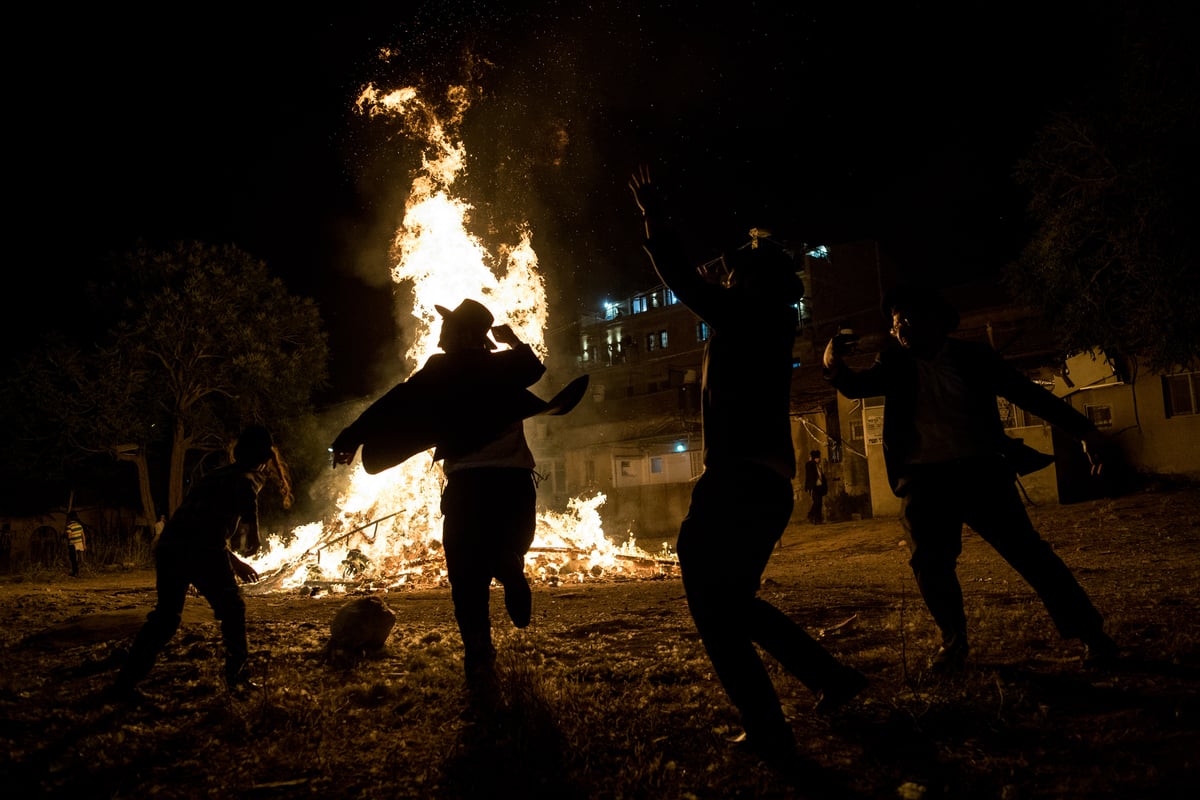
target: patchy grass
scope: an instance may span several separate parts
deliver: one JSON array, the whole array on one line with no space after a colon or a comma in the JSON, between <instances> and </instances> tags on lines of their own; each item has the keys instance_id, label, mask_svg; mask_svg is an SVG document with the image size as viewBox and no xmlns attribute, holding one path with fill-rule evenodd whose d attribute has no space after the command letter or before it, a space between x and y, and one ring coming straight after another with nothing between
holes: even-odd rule
<instances>
[{"instance_id":1,"label":"patchy grass","mask_svg":"<svg viewBox=\"0 0 1200 800\"><path fill-rule=\"evenodd\" d=\"M534 624L519 632L506 623L498 592L493 605L502 687L499 706L490 714L472 712L463 689L460 642L446 589L382 594L398 618L386 649L354 662L331 663L324 656L330 621L347 596L264 595L248 597L253 673L261 688L236 697L222 691L219 629L202 599L189 600L184 625L144 684L147 702L126 708L99 699L153 598L153 574L145 571L92 572L80 580L44 575L0 583L5 671L0 672L0 773L7 797L75 797L628 798L820 797L907 798L1190 798L1197 781L1200 656L1197 645L1200 560L1200 489L1176 488L1032 511L1036 522L1093 597L1123 649L1122 662L1110 671L1084 668L1081 645L1060 640L1035 595L993 552L968 532L960 569L974 644L967 673L937 681L924 668L937 636L913 586L895 522L882 520L790 528L766 575L762 592L873 681L857 702L831 719L815 714L811 692L767 659L808 767L783 775L731 748L724 739L738 724L695 634L678 578L535 587Z\"/></svg>"}]
</instances>

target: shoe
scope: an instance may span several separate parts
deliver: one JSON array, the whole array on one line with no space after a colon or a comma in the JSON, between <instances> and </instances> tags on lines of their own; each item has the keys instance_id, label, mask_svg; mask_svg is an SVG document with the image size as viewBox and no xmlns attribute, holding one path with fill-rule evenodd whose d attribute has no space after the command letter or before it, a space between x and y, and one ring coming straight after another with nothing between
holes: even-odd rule
<instances>
[{"instance_id":1,"label":"shoe","mask_svg":"<svg viewBox=\"0 0 1200 800\"><path fill-rule=\"evenodd\" d=\"M940 646L931 659L930 664L930 670L935 674L945 675L957 673L964 670L969 650L968 645L964 642L945 646Z\"/></svg>"},{"instance_id":2,"label":"shoe","mask_svg":"<svg viewBox=\"0 0 1200 800\"><path fill-rule=\"evenodd\" d=\"M501 705L501 692L499 679L491 665L484 667L476 667L468 672L467 677L468 700L471 711L475 713L489 714L499 709Z\"/></svg>"},{"instance_id":3,"label":"shoe","mask_svg":"<svg viewBox=\"0 0 1200 800\"><path fill-rule=\"evenodd\" d=\"M725 737L725 740L737 750L762 761L770 766L778 768L792 765L799 758L794 735L789 731L768 735L753 735L743 732Z\"/></svg>"},{"instance_id":4,"label":"shoe","mask_svg":"<svg viewBox=\"0 0 1200 800\"><path fill-rule=\"evenodd\" d=\"M519 579L512 580L504 586L504 594L505 607L515 627L522 629L528 626L531 620L532 610L532 596L530 587L526 578L522 574Z\"/></svg>"},{"instance_id":5,"label":"shoe","mask_svg":"<svg viewBox=\"0 0 1200 800\"><path fill-rule=\"evenodd\" d=\"M247 678L241 678L231 685L227 685L227 691L231 694L237 696L243 696L250 693L258 691L262 688L261 684Z\"/></svg>"},{"instance_id":6,"label":"shoe","mask_svg":"<svg viewBox=\"0 0 1200 800\"><path fill-rule=\"evenodd\" d=\"M829 714L837 711L866 688L869 682L865 675L854 668L845 667L841 676L818 692L814 710L822 714Z\"/></svg>"},{"instance_id":7,"label":"shoe","mask_svg":"<svg viewBox=\"0 0 1200 800\"><path fill-rule=\"evenodd\" d=\"M1085 648L1084 665L1091 667L1101 667L1110 666L1118 660L1119 654L1119 648L1116 642L1106 634L1100 632L1085 639Z\"/></svg>"},{"instance_id":8,"label":"shoe","mask_svg":"<svg viewBox=\"0 0 1200 800\"><path fill-rule=\"evenodd\" d=\"M250 679L248 671L243 667L234 672L226 674L226 687L228 692L234 694L243 694L263 688L260 684Z\"/></svg>"}]
</instances>

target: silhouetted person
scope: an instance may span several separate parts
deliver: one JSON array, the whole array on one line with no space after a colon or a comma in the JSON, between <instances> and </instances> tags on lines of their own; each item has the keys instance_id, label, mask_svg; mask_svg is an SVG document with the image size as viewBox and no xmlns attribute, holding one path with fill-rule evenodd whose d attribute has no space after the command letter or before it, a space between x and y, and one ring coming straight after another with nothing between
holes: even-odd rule
<instances>
[{"instance_id":1,"label":"silhouetted person","mask_svg":"<svg viewBox=\"0 0 1200 800\"><path fill-rule=\"evenodd\" d=\"M991 346L950 337L959 324L958 312L934 291L914 285L900 285L883 298L883 310L898 345L883 350L870 368L856 372L845 364L839 337L829 341L824 354L826 373L835 388L849 399L884 395L883 447L888 479L895 494L901 498L901 519L910 551L910 563L920 591L942 635L942 644L930 662L936 672L961 670L969 652L967 624L956 570L964 523L976 531L1036 590L1064 639L1082 639L1091 662L1115 659L1118 645L1103 631L1102 618L1065 564L1035 530L1015 486L1017 470L1011 458L1014 442L1004 433L996 398L1002 397L1082 441L1095 473L1101 468L1104 439L1085 416L1011 367Z\"/></svg>"},{"instance_id":2,"label":"silhouetted person","mask_svg":"<svg viewBox=\"0 0 1200 800\"><path fill-rule=\"evenodd\" d=\"M342 432L334 444L334 464L350 463L361 443L366 451L379 423L438 429L434 459L442 459L446 480L441 500L443 518L442 541L455 616L464 643L464 667L472 703L485 709L496 701L498 689L489 610L492 579L503 585L505 607L515 627L525 628L531 621L532 595L525 573L525 557L534 540L536 525L535 463L524 434L522 405L545 405L526 390L542 377L546 369L529 345L522 342L508 325L493 327L494 315L476 300L464 299L454 310L435 306L443 320L438 344L443 352L435 354L399 387L412 390L400 397L437 398L437 405L425 411L436 419L365 420L365 416ZM489 334L509 349L499 351Z\"/></svg>"},{"instance_id":3,"label":"silhouetted person","mask_svg":"<svg viewBox=\"0 0 1200 800\"><path fill-rule=\"evenodd\" d=\"M809 459L805 465L805 476L804 489L811 499L811 505L807 517L812 524L821 524L823 520L823 502L828 490L827 478L822 464L820 450L811 450Z\"/></svg>"},{"instance_id":4,"label":"silhouetted person","mask_svg":"<svg viewBox=\"0 0 1200 800\"><path fill-rule=\"evenodd\" d=\"M67 517L64 533L67 543L68 553L71 570L70 574L74 577L78 577L83 554L86 549L86 543L85 530L76 512L70 512Z\"/></svg>"},{"instance_id":5,"label":"silhouetted person","mask_svg":"<svg viewBox=\"0 0 1200 800\"><path fill-rule=\"evenodd\" d=\"M233 462L204 476L190 492L166 524L155 549L157 602L131 646L131 651L110 692L115 699L136 698L136 686L151 670L159 654L177 631L189 586L193 586L208 601L221 625L225 660L224 678L230 691L249 682L245 670L248 654L244 601L238 581L257 581L255 568L238 558L229 547L237 544L244 555L253 555L260 547L258 524L258 494L269 476L278 482L286 508L291 504L289 480L267 429L256 425L245 428L233 448Z\"/></svg>"},{"instance_id":6,"label":"silhouetted person","mask_svg":"<svg viewBox=\"0 0 1200 800\"><path fill-rule=\"evenodd\" d=\"M688 261L664 224L659 191L643 167L629 181L645 223L645 249L660 279L713 331L705 346L701 387L704 472L697 481L676 545L689 609L718 678L741 715L745 745L769 761L785 764L795 752L795 736L783 713L778 696L755 645L760 646L818 695L818 710L833 710L864 689L867 679L858 671L843 665L783 612L758 596L762 575L774 547L788 524L794 504L793 485L796 469L789 414L793 346L797 321L795 305L804 294L791 259L770 240L730 256L732 271L718 282L702 275Z\"/></svg>"}]
</instances>

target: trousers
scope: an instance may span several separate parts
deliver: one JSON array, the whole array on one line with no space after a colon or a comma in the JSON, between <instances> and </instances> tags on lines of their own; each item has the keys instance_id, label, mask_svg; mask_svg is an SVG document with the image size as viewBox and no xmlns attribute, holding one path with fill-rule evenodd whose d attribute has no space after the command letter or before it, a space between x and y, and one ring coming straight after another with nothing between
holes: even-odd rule
<instances>
[{"instance_id":1,"label":"trousers","mask_svg":"<svg viewBox=\"0 0 1200 800\"><path fill-rule=\"evenodd\" d=\"M688 607L716 674L732 703L737 707L748 735L770 738L784 732L791 737L779 700L756 644L816 693L835 682L843 667L821 644L778 608L757 595L771 553L789 522L794 503L791 482L763 465L739 464L706 469L693 491L689 510L680 527L677 550Z\"/></svg>"},{"instance_id":2,"label":"trousers","mask_svg":"<svg viewBox=\"0 0 1200 800\"><path fill-rule=\"evenodd\" d=\"M980 459L909 468L907 491L901 502L901 520L910 553L910 564L920 592L948 648L968 641L963 596L955 568L962 549L962 525L969 525L1036 591L1063 639L1088 638L1102 632L1103 618L1067 566L1035 529L1020 498L1011 469L998 460Z\"/></svg>"},{"instance_id":3,"label":"trousers","mask_svg":"<svg viewBox=\"0 0 1200 800\"><path fill-rule=\"evenodd\" d=\"M207 600L220 624L224 648L226 681L231 685L237 680L248 659L248 645L245 617L246 605L224 549L188 547L186 543L165 543L161 541L156 553L156 581L157 601L134 640L128 657L117 680L119 686L131 688L148 675L161 652L178 630L189 586L194 585L199 593Z\"/></svg>"},{"instance_id":4,"label":"trousers","mask_svg":"<svg viewBox=\"0 0 1200 800\"><path fill-rule=\"evenodd\" d=\"M536 490L530 469L478 468L453 472L448 477L441 501L443 517L443 545L454 613L464 644L464 666L469 675L477 670L490 668L496 655L491 636L489 587L494 578L507 588L525 583L524 559L533 542L536 528Z\"/></svg>"}]
</instances>

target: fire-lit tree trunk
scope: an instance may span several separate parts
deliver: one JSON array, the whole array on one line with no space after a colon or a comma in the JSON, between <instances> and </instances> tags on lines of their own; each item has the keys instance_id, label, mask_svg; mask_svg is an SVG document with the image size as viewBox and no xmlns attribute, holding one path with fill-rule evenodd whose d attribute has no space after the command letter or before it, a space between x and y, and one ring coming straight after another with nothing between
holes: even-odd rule
<instances>
[{"instance_id":1,"label":"fire-lit tree trunk","mask_svg":"<svg viewBox=\"0 0 1200 800\"><path fill-rule=\"evenodd\" d=\"M150 488L149 471L143 448L133 449L117 448L116 457L120 460L133 462L137 470L139 489L142 508L142 514L147 525L152 526L158 515L156 511L152 493Z\"/></svg>"},{"instance_id":2,"label":"fire-lit tree trunk","mask_svg":"<svg viewBox=\"0 0 1200 800\"><path fill-rule=\"evenodd\" d=\"M168 499L168 515L173 515L183 500L183 479L187 453L192 440L185 430L185 424L182 417L177 417L175 421L170 457Z\"/></svg>"}]
</instances>

